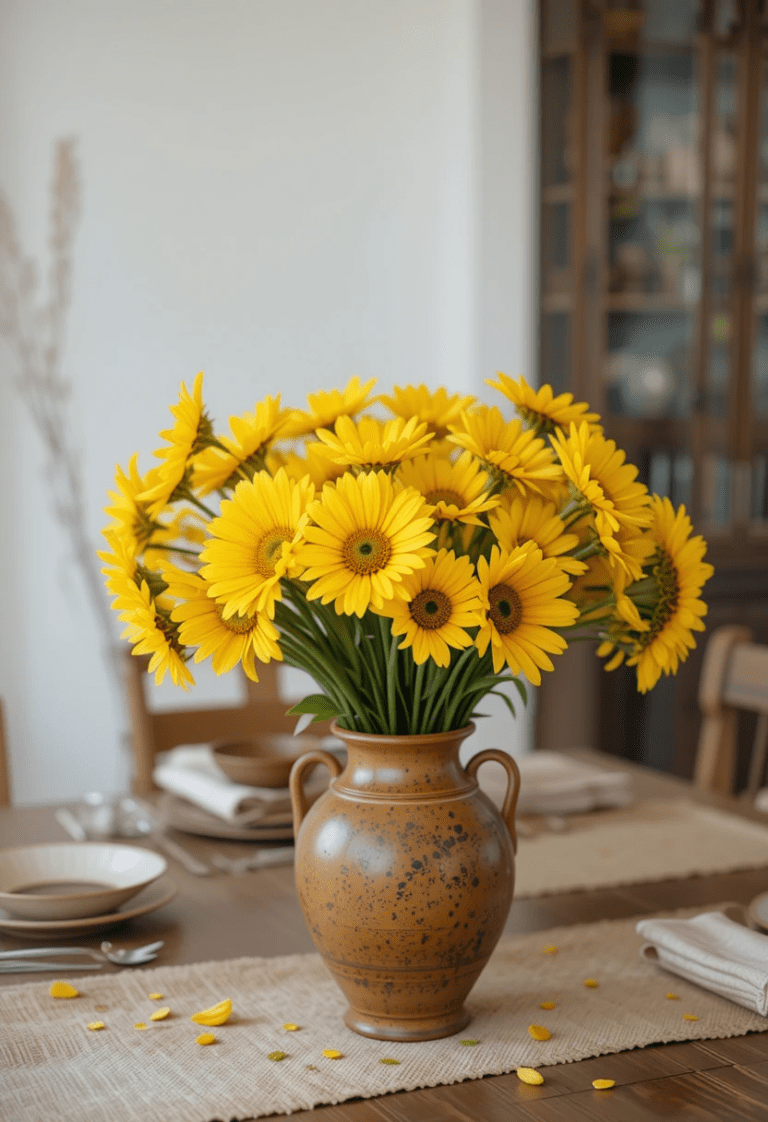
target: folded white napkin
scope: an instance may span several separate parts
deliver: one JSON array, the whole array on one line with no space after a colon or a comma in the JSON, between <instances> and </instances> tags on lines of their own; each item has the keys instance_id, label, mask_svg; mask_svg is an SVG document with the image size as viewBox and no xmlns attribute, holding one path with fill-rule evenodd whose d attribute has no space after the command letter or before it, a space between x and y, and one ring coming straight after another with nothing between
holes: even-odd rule
<instances>
[{"instance_id":1,"label":"folded white napkin","mask_svg":"<svg viewBox=\"0 0 768 1122\"><path fill-rule=\"evenodd\" d=\"M228 778L218 766L208 745L178 746L159 757L153 772L153 780L157 786L183 798L225 821L238 826L247 826L256 823L268 814L289 813L291 808L289 788L254 787L235 783ZM334 738L327 738L328 742L321 745L327 749L338 747L340 743Z\"/></svg>"},{"instance_id":2,"label":"folded white napkin","mask_svg":"<svg viewBox=\"0 0 768 1122\"><path fill-rule=\"evenodd\" d=\"M768 936L752 930L729 916L739 914L740 909L734 908L729 915L719 911L702 914L690 919L649 919L638 922L636 930L647 941L641 949L641 955L688 980L764 1016L768 1013Z\"/></svg>"},{"instance_id":3,"label":"folded white napkin","mask_svg":"<svg viewBox=\"0 0 768 1122\"><path fill-rule=\"evenodd\" d=\"M523 815L562 814L581 812L602 807L625 806L633 801L632 779L627 773L607 770L595 765L567 757L556 752L537 751L524 756L518 761L521 777L521 789L516 812Z\"/></svg>"}]
</instances>

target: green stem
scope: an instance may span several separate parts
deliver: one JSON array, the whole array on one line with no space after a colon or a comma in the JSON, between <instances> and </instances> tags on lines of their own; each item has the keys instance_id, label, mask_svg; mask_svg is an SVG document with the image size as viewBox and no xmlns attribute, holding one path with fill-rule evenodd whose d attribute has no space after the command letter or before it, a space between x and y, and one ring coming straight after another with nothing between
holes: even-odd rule
<instances>
[{"instance_id":1,"label":"green stem","mask_svg":"<svg viewBox=\"0 0 768 1122\"><path fill-rule=\"evenodd\" d=\"M418 721L422 690L426 667L426 663L421 663L417 668L416 673L411 705L412 705L410 717L410 731L413 735L418 732Z\"/></svg>"}]
</instances>

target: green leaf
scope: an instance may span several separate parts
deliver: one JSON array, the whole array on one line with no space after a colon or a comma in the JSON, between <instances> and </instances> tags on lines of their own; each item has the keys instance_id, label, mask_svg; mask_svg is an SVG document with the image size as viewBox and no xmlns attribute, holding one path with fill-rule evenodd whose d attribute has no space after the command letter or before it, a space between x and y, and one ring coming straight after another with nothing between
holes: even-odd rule
<instances>
[{"instance_id":1,"label":"green leaf","mask_svg":"<svg viewBox=\"0 0 768 1122\"><path fill-rule=\"evenodd\" d=\"M509 697L505 694L499 691L495 691L491 690L490 695L501 697L515 718L516 716L515 708L513 704Z\"/></svg>"},{"instance_id":2,"label":"green leaf","mask_svg":"<svg viewBox=\"0 0 768 1122\"><path fill-rule=\"evenodd\" d=\"M525 687L523 683L520 679L515 677L512 680L520 695L524 704L527 704L527 692Z\"/></svg>"},{"instance_id":3,"label":"green leaf","mask_svg":"<svg viewBox=\"0 0 768 1122\"><path fill-rule=\"evenodd\" d=\"M334 719L342 714L341 710L323 694L315 694L307 697L297 703L287 711L288 715L294 715L303 714L312 715L312 722Z\"/></svg>"}]
</instances>

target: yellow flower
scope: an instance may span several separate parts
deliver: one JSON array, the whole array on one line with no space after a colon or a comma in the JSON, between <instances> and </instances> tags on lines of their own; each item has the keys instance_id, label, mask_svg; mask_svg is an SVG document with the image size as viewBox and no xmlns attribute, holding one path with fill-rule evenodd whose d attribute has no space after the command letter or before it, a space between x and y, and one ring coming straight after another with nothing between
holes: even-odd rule
<instances>
[{"instance_id":1,"label":"yellow flower","mask_svg":"<svg viewBox=\"0 0 768 1122\"><path fill-rule=\"evenodd\" d=\"M154 517L170 502L177 498L188 482L188 461L210 444L212 437L212 425L204 410L202 396L203 374L199 373L196 377L191 396L183 382L181 385L179 404L170 408L175 420L173 428L160 433L161 437L169 442L167 447L156 451L155 455L165 462L159 467L159 481L137 496L142 500L150 504L150 512Z\"/></svg>"},{"instance_id":2,"label":"yellow flower","mask_svg":"<svg viewBox=\"0 0 768 1122\"><path fill-rule=\"evenodd\" d=\"M655 685L661 674L673 674L695 646L692 631L704 631L702 619L708 608L699 598L702 587L715 570L703 560L707 545L701 535L691 536L691 523L682 505L676 513L669 499L653 495L651 503L653 522L651 533L657 546L645 569L652 572L658 596L647 630L636 637L635 648L627 664L637 666L638 689L644 693Z\"/></svg>"},{"instance_id":3,"label":"yellow flower","mask_svg":"<svg viewBox=\"0 0 768 1122\"><path fill-rule=\"evenodd\" d=\"M384 423L369 417L364 417L356 424L349 416L340 416L336 423L335 432L325 429L319 429L316 434L321 442L308 446L319 455L326 455L333 464L368 469L391 469L404 460L410 459L421 452L433 435L426 431L426 424L413 417L407 422L400 416Z\"/></svg>"},{"instance_id":4,"label":"yellow flower","mask_svg":"<svg viewBox=\"0 0 768 1122\"><path fill-rule=\"evenodd\" d=\"M625 453L598 431L590 431L588 423L584 422L579 426L571 424L569 437L559 432L551 438L565 473L575 492L577 501L592 512L597 534L604 549L634 580L640 577L640 568L630 554L622 549L618 534L621 528L637 531L649 525L652 517L649 505L650 499L646 487L637 481L638 468L625 462Z\"/></svg>"},{"instance_id":5,"label":"yellow flower","mask_svg":"<svg viewBox=\"0 0 768 1122\"><path fill-rule=\"evenodd\" d=\"M322 428L334 427L340 416L353 416L362 410L369 402L371 392L376 382L374 378L361 385L359 377L353 377L343 390L321 391L308 395L309 412L293 410L282 436L291 437L301 436Z\"/></svg>"},{"instance_id":6,"label":"yellow flower","mask_svg":"<svg viewBox=\"0 0 768 1122\"><path fill-rule=\"evenodd\" d=\"M498 383L486 378L486 384L496 389L512 402L519 416L539 434L550 434L555 432L558 426L563 427L573 422L577 423L584 422L594 425L601 419L598 414L588 412L589 406L585 403L574 403L572 394L564 393L554 397L551 385L545 384L536 392L530 387L523 376L516 382L505 374L497 373Z\"/></svg>"},{"instance_id":7,"label":"yellow flower","mask_svg":"<svg viewBox=\"0 0 768 1122\"><path fill-rule=\"evenodd\" d=\"M100 570L107 577L105 584L108 591L118 598L112 605L116 608L124 607L120 598L128 596L133 604L133 594L131 590L136 588L135 580L137 565L133 549L135 541L130 531L125 532L123 527L117 525L105 528L103 534L111 551L99 551L97 555L106 565Z\"/></svg>"},{"instance_id":8,"label":"yellow flower","mask_svg":"<svg viewBox=\"0 0 768 1122\"><path fill-rule=\"evenodd\" d=\"M442 440L447 434L449 425L458 421L461 411L467 409L474 403L475 399L472 395L449 394L443 386L432 392L424 383L417 386L393 387L392 396L381 395L378 400L397 416L405 418L417 417L421 421L433 432L435 439Z\"/></svg>"},{"instance_id":9,"label":"yellow flower","mask_svg":"<svg viewBox=\"0 0 768 1122\"><path fill-rule=\"evenodd\" d=\"M385 472L371 472L356 476L345 474L334 484L325 484L321 497L312 504L309 512L314 524L306 526L306 543L298 553L298 562L308 567L302 579L312 583L307 593L307 600L321 599L323 605L335 601L335 613L362 616L369 606L378 608L397 594L404 577L421 568L432 551L426 548L433 538L430 518L421 495L413 489L395 485Z\"/></svg>"},{"instance_id":10,"label":"yellow flower","mask_svg":"<svg viewBox=\"0 0 768 1122\"><path fill-rule=\"evenodd\" d=\"M431 453L403 464L398 473L398 479L405 485L419 490L428 504L434 507L433 518L437 521L454 521L472 525L484 525L478 515L497 506L499 498L486 494L490 484L489 477L469 451L464 451L455 463Z\"/></svg>"},{"instance_id":11,"label":"yellow flower","mask_svg":"<svg viewBox=\"0 0 768 1122\"><path fill-rule=\"evenodd\" d=\"M504 481L505 486L516 485L523 491L528 486L537 491L539 481L555 481L563 476L552 452L533 430L524 430L521 420L506 422L497 407L480 406L470 412L462 411L460 424L452 424L449 441L467 449L487 466L493 477Z\"/></svg>"},{"instance_id":12,"label":"yellow flower","mask_svg":"<svg viewBox=\"0 0 768 1122\"><path fill-rule=\"evenodd\" d=\"M221 606L209 596L209 586L205 579L195 573L185 572L170 563L162 567L163 577L168 585L168 595L182 601L171 611L171 619L178 624L180 641L186 647L198 647L193 659L196 663L211 656L213 669L217 675L228 672L241 662L246 675L253 681L258 682L255 664L256 657L263 663L283 659L278 643L279 633L264 612L251 615L235 615L223 620Z\"/></svg>"},{"instance_id":13,"label":"yellow flower","mask_svg":"<svg viewBox=\"0 0 768 1122\"><path fill-rule=\"evenodd\" d=\"M121 535L130 539L133 553L140 552L156 531L162 527L150 513L150 503L141 500L139 496L160 483L160 468L153 468L143 477L138 470L138 452L130 458L127 475L117 464L115 481L117 488L116 492L107 492L112 505L104 509L106 514L111 515L115 521L110 528L119 528Z\"/></svg>"},{"instance_id":14,"label":"yellow flower","mask_svg":"<svg viewBox=\"0 0 768 1122\"><path fill-rule=\"evenodd\" d=\"M427 561L425 567L403 579L402 586L406 599L389 600L377 613L392 618L392 635L405 637L398 649L412 647L414 662L419 666L431 657L438 666L449 667L452 649L461 650L471 645L473 640L465 629L479 627L483 621L481 590L472 565L467 557L456 558L452 552L441 550L435 558Z\"/></svg>"},{"instance_id":15,"label":"yellow flower","mask_svg":"<svg viewBox=\"0 0 768 1122\"><path fill-rule=\"evenodd\" d=\"M147 581L143 580L140 587L134 586L133 603L125 606L119 618L128 624L121 636L134 644L132 654L137 655L151 654L148 671L155 674L155 683L160 684L168 671L174 683L186 689L188 684L194 684L194 680L184 661L178 635L178 626L170 620L170 612L161 607L151 596Z\"/></svg>"},{"instance_id":16,"label":"yellow flower","mask_svg":"<svg viewBox=\"0 0 768 1122\"><path fill-rule=\"evenodd\" d=\"M560 598L569 588L569 580L559 567L556 558L543 558L541 550L529 543L515 549L510 553L493 545L490 558L480 557L478 564L478 576L484 591L488 615L475 642L482 657L490 643L493 657L494 672L498 674L506 661L514 674L523 673L535 686L541 683L540 669L553 670L553 664L545 652L560 653L568 647L564 638L549 628L569 626L576 621L578 610L574 604Z\"/></svg>"},{"instance_id":17,"label":"yellow flower","mask_svg":"<svg viewBox=\"0 0 768 1122\"><path fill-rule=\"evenodd\" d=\"M489 515L490 525L500 547L509 553L520 545L530 540L541 549L544 557L557 557L559 567L565 572L575 576L586 571L587 567L585 563L568 556L568 552L578 548L580 538L575 534L566 532L563 521L556 515L554 505L537 496L522 497L513 490L502 495L501 507Z\"/></svg>"},{"instance_id":18,"label":"yellow flower","mask_svg":"<svg viewBox=\"0 0 768 1122\"><path fill-rule=\"evenodd\" d=\"M334 463L326 455L314 450L321 447L325 450L325 446L315 443L306 445L303 456L293 451L286 453L275 449L271 450L266 459L267 470L273 475L283 466L289 478L298 481L308 475L318 492L326 482L330 482L340 477L347 470L346 466Z\"/></svg>"},{"instance_id":19,"label":"yellow flower","mask_svg":"<svg viewBox=\"0 0 768 1122\"><path fill-rule=\"evenodd\" d=\"M215 490L234 487L240 479L252 477L254 473L264 469L266 454L272 442L277 439L289 421L291 411L280 407L280 394L275 397L268 397L257 403L253 413L229 417L232 437L222 436L217 439L227 448L226 452L216 447L208 447L194 463L193 484L203 496Z\"/></svg>"},{"instance_id":20,"label":"yellow flower","mask_svg":"<svg viewBox=\"0 0 768 1122\"><path fill-rule=\"evenodd\" d=\"M299 575L300 567L296 561L296 553L307 519L306 509L314 494L314 487L307 477L298 482L289 479L281 468L273 479L266 471L259 472L251 481L240 481L231 497L221 503L221 515L210 523L211 536L201 554L201 574L209 583L211 596L223 602L223 619L266 611L270 619L274 617L274 601L281 599L280 578Z\"/></svg>"}]
</instances>

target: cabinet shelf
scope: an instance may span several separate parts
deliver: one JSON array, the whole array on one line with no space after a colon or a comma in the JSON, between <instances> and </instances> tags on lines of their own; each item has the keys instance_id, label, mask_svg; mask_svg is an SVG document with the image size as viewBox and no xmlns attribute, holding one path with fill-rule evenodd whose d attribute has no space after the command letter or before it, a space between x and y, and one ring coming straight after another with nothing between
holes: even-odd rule
<instances>
[{"instance_id":1,"label":"cabinet shelf","mask_svg":"<svg viewBox=\"0 0 768 1122\"><path fill-rule=\"evenodd\" d=\"M609 293L605 299L605 305L608 312L634 312L652 314L662 314L671 312L677 314L695 312L699 302L691 302L667 294L627 293Z\"/></svg>"}]
</instances>

